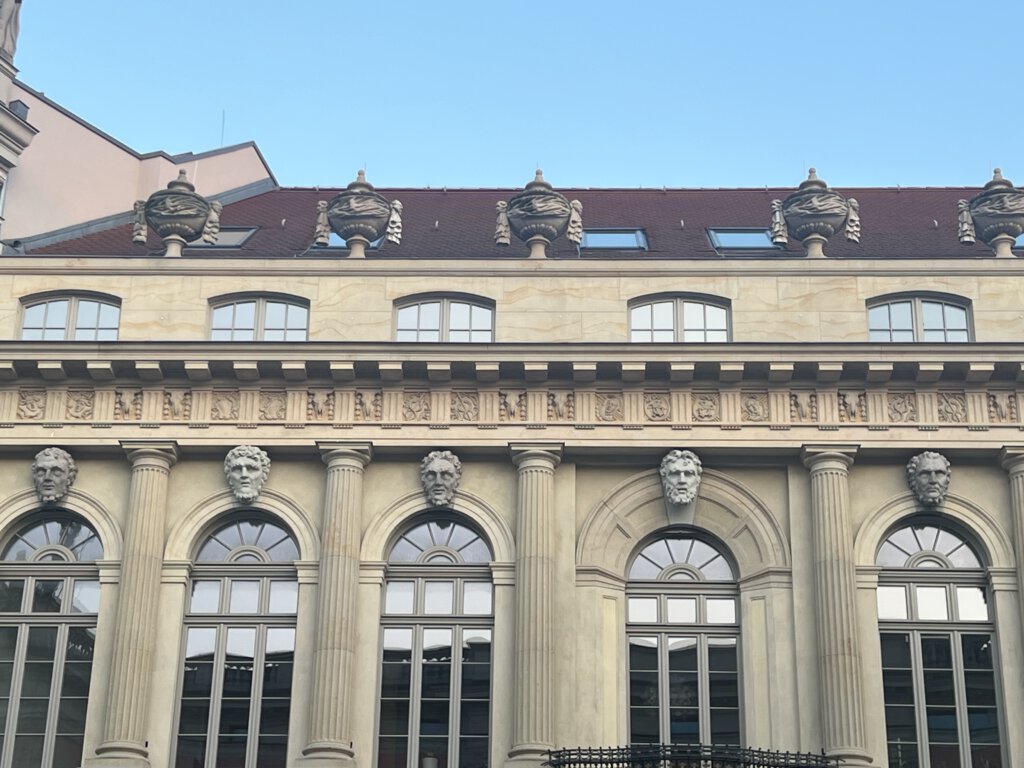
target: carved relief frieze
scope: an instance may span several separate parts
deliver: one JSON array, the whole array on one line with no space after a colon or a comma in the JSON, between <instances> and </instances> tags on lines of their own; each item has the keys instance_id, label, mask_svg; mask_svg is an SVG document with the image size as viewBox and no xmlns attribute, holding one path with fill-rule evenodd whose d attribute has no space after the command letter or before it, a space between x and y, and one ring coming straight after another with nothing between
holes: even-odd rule
<instances>
[{"instance_id":1,"label":"carved relief frieze","mask_svg":"<svg viewBox=\"0 0 1024 768\"><path fill-rule=\"evenodd\" d=\"M988 415L991 423L1018 423L1018 407L1016 393L1003 391L992 391L987 393Z\"/></svg>"},{"instance_id":2,"label":"carved relief frieze","mask_svg":"<svg viewBox=\"0 0 1024 768\"><path fill-rule=\"evenodd\" d=\"M431 416L431 404L430 393L425 391L407 391L403 393L402 413L404 421L411 421L416 422L425 421L429 421Z\"/></svg>"},{"instance_id":3,"label":"carved relief frieze","mask_svg":"<svg viewBox=\"0 0 1024 768\"><path fill-rule=\"evenodd\" d=\"M43 390L21 390L18 395L17 418L25 420L33 420L42 419L44 415L46 403L46 392Z\"/></svg>"},{"instance_id":4,"label":"carved relief frieze","mask_svg":"<svg viewBox=\"0 0 1024 768\"><path fill-rule=\"evenodd\" d=\"M312 390L307 392L307 420L312 421L324 421L333 420L335 411L335 392L326 390Z\"/></svg>"},{"instance_id":5,"label":"carved relief frieze","mask_svg":"<svg viewBox=\"0 0 1024 768\"><path fill-rule=\"evenodd\" d=\"M66 415L68 419L79 421L85 421L93 419L94 415L95 397L95 392L91 390L68 390L65 408Z\"/></svg>"},{"instance_id":6,"label":"carved relief frieze","mask_svg":"<svg viewBox=\"0 0 1024 768\"><path fill-rule=\"evenodd\" d=\"M190 390L176 389L172 389L164 391L163 416L164 419L174 421L187 420L191 417L192 403L192 394Z\"/></svg>"},{"instance_id":7,"label":"carved relief frieze","mask_svg":"<svg viewBox=\"0 0 1024 768\"><path fill-rule=\"evenodd\" d=\"M693 400L693 419L695 422L706 423L719 422L721 419L721 410L720 397L719 393L704 392L702 393L694 393Z\"/></svg>"},{"instance_id":8,"label":"carved relief frieze","mask_svg":"<svg viewBox=\"0 0 1024 768\"><path fill-rule=\"evenodd\" d=\"M548 421L574 421L575 417L575 396L573 392L549 392L547 396L547 415Z\"/></svg>"},{"instance_id":9,"label":"carved relief frieze","mask_svg":"<svg viewBox=\"0 0 1024 768\"><path fill-rule=\"evenodd\" d=\"M818 420L818 405L817 394L813 392L799 391L790 392L790 421L796 423L816 423Z\"/></svg>"},{"instance_id":10,"label":"carved relief frieze","mask_svg":"<svg viewBox=\"0 0 1024 768\"><path fill-rule=\"evenodd\" d=\"M671 420L672 416L672 403L669 394L665 393L649 393L644 393L644 414L647 420L653 422L666 422Z\"/></svg>"},{"instance_id":11,"label":"carved relief frieze","mask_svg":"<svg viewBox=\"0 0 1024 768\"><path fill-rule=\"evenodd\" d=\"M477 392L461 391L456 390L451 392L450 409L450 420L454 422L475 422L479 420L480 414L480 397Z\"/></svg>"},{"instance_id":12,"label":"carved relief frieze","mask_svg":"<svg viewBox=\"0 0 1024 768\"><path fill-rule=\"evenodd\" d=\"M383 405L383 395L381 391L370 392L368 391L356 391L354 401L354 420L358 422L375 421L380 421L382 417Z\"/></svg>"},{"instance_id":13,"label":"carved relief frieze","mask_svg":"<svg viewBox=\"0 0 1024 768\"><path fill-rule=\"evenodd\" d=\"M866 392L860 391L840 391L838 395L839 417L840 422L847 423L867 422Z\"/></svg>"},{"instance_id":14,"label":"carved relief frieze","mask_svg":"<svg viewBox=\"0 0 1024 768\"><path fill-rule=\"evenodd\" d=\"M237 420L239 417L240 394L238 390L215 390L213 393L210 414L212 420Z\"/></svg>"},{"instance_id":15,"label":"carved relief frieze","mask_svg":"<svg viewBox=\"0 0 1024 768\"><path fill-rule=\"evenodd\" d=\"M285 393L281 391L271 391L269 392L260 392L259 399L259 419L262 421L282 421L286 418L287 406L287 399Z\"/></svg>"},{"instance_id":16,"label":"carved relief frieze","mask_svg":"<svg viewBox=\"0 0 1024 768\"><path fill-rule=\"evenodd\" d=\"M967 422L967 403L965 394L957 392L939 392L937 406L938 420L945 423L955 423L962 424Z\"/></svg>"},{"instance_id":17,"label":"carved relief frieze","mask_svg":"<svg viewBox=\"0 0 1024 768\"><path fill-rule=\"evenodd\" d=\"M623 398L621 393L597 393L595 400L595 420L605 422L621 421L623 417Z\"/></svg>"},{"instance_id":18,"label":"carved relief frieze","mask_svg":"<svg viewBox=\"0 0 1024 768\"><path fill-rule=\"evenodd\" d=\"M742 397L741 406L741 420L745 422L763 422L768 420L769 416L768 394L763 392L756 393L744 393Z\"/></svg>"},{"instance_id":19,"label":"carved relief frieze","mask_svg":"<svg viewBox=\"0 0 1024 768\"><path fill-rule=\"evenodd\" d=\"M504 422L517 421L525 421L527 418L527 396L526 392L513 393L514 392L499 391L499 419Z\"/></svg>"},{"instance_id":20,"label":"carved relief frieze","mask_svg":"<svg viewBox=\"0 0 1024 768\"><path fill-rule=\"evenodd\" d=\"M887 397L888 418L891 423L913 423L918 421L918 413L917 394L913 392L888 392Z\"/></svg>"}]
</instances>

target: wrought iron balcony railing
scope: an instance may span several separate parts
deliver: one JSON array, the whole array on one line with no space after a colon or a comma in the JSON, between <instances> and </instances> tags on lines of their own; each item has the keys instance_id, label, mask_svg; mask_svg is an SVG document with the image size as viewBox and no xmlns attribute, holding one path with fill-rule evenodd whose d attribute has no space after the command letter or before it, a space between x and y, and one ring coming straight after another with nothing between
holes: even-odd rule
<instances>
[{"instance_id":1,"label":"wrought iron balcony railing","mask_svg":"<svg viewBox=\"0 0 1024 768\"><path fill-rule=\"evenodd\" d=\"M820 754L776 751L725 746L690 744L660 745L653 744L611 748L586 748L564 749L551 751L545 764L554 768L837 768L839 760Z\"/></svg>"}]
</instances>

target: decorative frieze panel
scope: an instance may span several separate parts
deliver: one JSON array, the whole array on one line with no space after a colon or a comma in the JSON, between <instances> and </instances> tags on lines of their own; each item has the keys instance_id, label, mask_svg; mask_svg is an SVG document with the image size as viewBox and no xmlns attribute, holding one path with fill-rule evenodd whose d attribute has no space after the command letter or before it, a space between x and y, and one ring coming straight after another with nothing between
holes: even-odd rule
<instances>
[{"instance_id":1,"label":"decorative frieze panel","mask_svg":"<svg viewBox=\"0 0 1024 768\"><path fill-rule=\"evenodd\" d=\"M1018 390L1004 387L952 389L885 387L853 389L831 387L779 386L762 389L692 387L689 382L652 389L628 385L615 389L586 382L573 387L562 383L515 389L458 386L363 388L357 385L327 387L305 386L267 388L214 386L85 387L75 382L58 388L27 387L0 389L0 425L37 424L48 428L74 426L151 428L178 425L201 429L217 425L253 428L276 426L299 429L321 426L350 429L366 424L392 429L412 424L437 429L466 428L491 429L711 429L920 430L959 428L973 431L1006 428L1024 430Z\"/></svg>"}]
</instances>

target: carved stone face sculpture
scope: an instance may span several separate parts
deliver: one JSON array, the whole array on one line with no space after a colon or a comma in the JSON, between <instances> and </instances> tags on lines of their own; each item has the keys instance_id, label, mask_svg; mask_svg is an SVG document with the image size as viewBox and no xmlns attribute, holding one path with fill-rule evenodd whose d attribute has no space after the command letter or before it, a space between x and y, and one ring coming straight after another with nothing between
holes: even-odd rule
<instances>
[{"instance_id":1,"label":"carved stone face sculpture","mask_svg":"<svg viewBox=\"0 0 1024 768\"><path fill-rule=\"evenodd\" d=\"M224 462L224 470L228 485L237 500L241 503L250 503L258 497L269 474L270 466L270 460L267 454L258 447L244 445L233 448L226 456Z\"/></svg>"},{"instance_id":2,"label":"carved stone face sculpture","mask_svg":"<svg viewBox=\"0 0 1024 768\"><path fill-rule=\"evenodd\" d=\"M65 499L77 475L77 468L73 459L69 453L60 448L50 447L42 450L36 454L31 468L34 487L41 503L52 503Z\"/></svg>"},{"instance_id":3,"label":"carved stone face sculpture","mask_svg":"<svg viewBox=\"0 0 1024 768\"><path fill-rule=\"evenodd\" d=\"M451 505L462 474L462 466L459 458L449 451L432 451L421 461L420 477L424 493L428 502L433 506L438 507Z\"/></svg>"},{"instance_id":4,"label":"carved stone face sculpture","mask_svg":"<svg viewBox=\"0 0 1024 768\"><path fill-rule=\"evenodd\" d=\"M686 450L672 450L663 459L659 469L666 498L671 504L686 504L694 501L698 493L702 472L702 464L699 458L693 452Z\"/></svg>"},{"instance_id":5,"label":"carved stone face sculpture","mask_svg":"<svg viewBox=\"0 0 1024 768\"><path fill-rule=\"evenodd\" d=\"M951 473L949 461L943 456L935 452L926 451L911 458L907 465L907 476L910 489L917 500L925 506L934 507L942 504L948 491Z\"/></svg>"}]
</instances>

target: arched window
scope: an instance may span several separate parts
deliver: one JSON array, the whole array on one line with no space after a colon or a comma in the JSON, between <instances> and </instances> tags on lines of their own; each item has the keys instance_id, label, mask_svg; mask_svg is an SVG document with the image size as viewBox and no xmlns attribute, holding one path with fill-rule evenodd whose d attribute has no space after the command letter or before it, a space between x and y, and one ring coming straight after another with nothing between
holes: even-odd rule
<instances>
[{"instance_id":1,"label":"arched window","mask_svg":"<svg viewBox=\"0 0 1024 768\"><path fill-rule=\"evenodd\" d=\"M76 768L81 765L100 593L97 560L103 557L103 547L95 531L81 518L69 513L57 512L34 518L19 528L0 550L0 742L0 767L40 766L44 768Z\"/></svg>"},{"instance_id":2,"label":"arched window","mask_svg":"<svg viewBox=\"0 0 1024 768\"><path fill-rule=\"evenodd\" d=\"M23 301L21 340L65 341L116 341L118 337L120 306L119 300L115 297L96 294L75 294L51 295L40 298L26 297Z\"/></svg>"},{"instance_id":3,"label":"arched window","mask_svg":"<svg viewBox=\"0 0 1024 768\"><path fill-rule=\"evenodd\" d=\"M647 544L635 557L630 568L627 589L627 619L630 744L666 744L697 743L723 745L740 745L740 711L738 665L738 594L733 567L716 545L690 532L670 532Z\"/></svg>"},{"instance_id":4,"label":"arched window","mask_svg":"<svg viewBox=\"0 0 1024 768\"><path fill-rule=\"evenodd\" d=\"M491 342L494 338L494 312L493 303L478 297L459 295L452 295L402 300L396 304L396 341L445 342Z\"/></svg>"},{"instance_id":5,"label":"arched window","mask_svg":"<svg viewBox=\"0 0 1024 768\"><path fill-rule=\"evenodd\" d=\"M868 301L869 340L884 342L964 342L973 340L969 299L941 294L925 295L890 296Z\"/></svg>"},{"instance_id":6,"label":"arched window","mask_svg":"<svg viewBox=\"0 0 1024 768\"><path fill-rule=\"evenodd\" d=\"M301 298L270 294L221 297L212 302L210 339L214 341L306 341L308 336L309 308L308 302Z\"/></svg>"},{"instance_id":7,"label":"arched window","mask_svg":"<svg viewBox=\"0 0 1024 768\"><path fill-rule=\"evenodd\" d=\"M400 535L389 552L382 620L382 644L377 751L377 768L420 768L425 758L436 757L438 768L485 768L489 765L493 594L489 568L492 555L489 545L473 528L452 515L436 515L417 521Z\"/></svg>"},{"instance_id":8,"label":"arched window","mask_svg":"<svg viewBox=\"0 0 1024 768\"><path fill-rule=\"evenodd\" d=\"M190 596L185 618L185 646L175 763L179 767L285 768L286 762L298 590L294 560L299 556L295 537L284 527L255 512L247 512L217 527L199 545L192 574Z\"/></svg>"},{"instance_id":9,"label":"arched window","mask_svg":"<svg viewBox=\"0 0 1024 768\"><path fill-rule=\"evenodd\" d=\"M1000 745L998 684L995 674L994 629L985 574L980 556L964 535L939 519L919 518L890 532L879 548L875 563L881 567L877 595L889 765L893 768L944 768L951 766L998 768L1003 765Z\"/></svg>"},{"instance_id":10,"label":"arched window","mask_svg":"<svg viewBox=\"0 0 1024 768\"><path fill-rule=\"evenodd\" d=\"M730 340L729 300L699 295L681 294L642 298L630 302L630 342L684 342L688 343L725 342Z\"/></svg>"}]
</instances>

